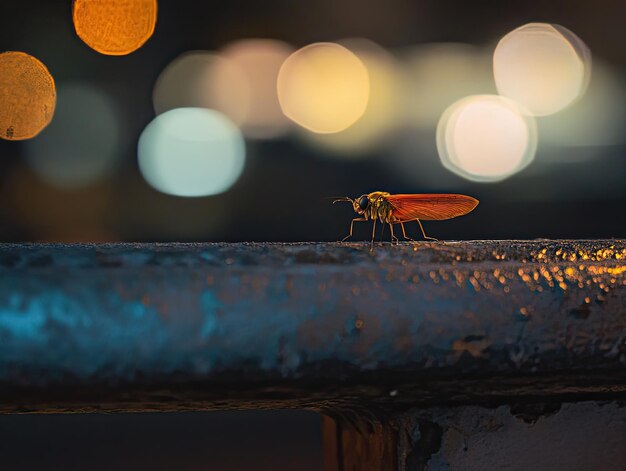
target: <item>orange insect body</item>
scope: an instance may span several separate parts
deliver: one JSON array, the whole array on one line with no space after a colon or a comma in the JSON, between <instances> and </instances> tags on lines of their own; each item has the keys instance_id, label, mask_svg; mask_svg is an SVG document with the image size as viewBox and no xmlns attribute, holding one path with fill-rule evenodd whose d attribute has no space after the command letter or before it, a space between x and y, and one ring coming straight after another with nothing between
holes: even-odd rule
<instances>
[{"instance_id":1,"label":"orange insect body","mask_svg":"<svg viewBox=\"0 0 626 471\"><path fill-rule=\"evenodd\" d=\"M354 211L362 217L353 219L350 228L350 233L344 240L352 236L353 222L373 220L374 224L372 239L372 248L375 228L377 220L384 224L389 224L393 240L397 240L393 233L393 224L401 224L403 236L407 239L403 223L414 221L418 223L425 239L437 240L426 235L421 224L421 220L445 220L468 214L479 204L478 200L470 196L455 194L401 194L393 195L387 192L376 191L354 199L347 197L335 200L335 202L342 201L347 201L352 203Z\"/></svg>"}]
</instances>

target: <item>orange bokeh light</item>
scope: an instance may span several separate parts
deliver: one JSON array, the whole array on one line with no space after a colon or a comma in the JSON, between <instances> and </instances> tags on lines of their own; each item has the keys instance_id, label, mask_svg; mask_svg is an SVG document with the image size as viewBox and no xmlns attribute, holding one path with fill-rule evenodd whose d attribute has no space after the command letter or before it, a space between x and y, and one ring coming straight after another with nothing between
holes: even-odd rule
<instances>
[{"instance_id":1,"label":"orange bokeh light","mask_svg":"<svg viewBox=\"0 0 626 471\"><path fill-rule=\"evenodd\" d=\"M0 137L9 140L21 140L31 138L35 136L50 123L54 113L56 102L56 92L54 80L45 66L37 59L25 53L11 51L0 54Z\"/></svg>"},{"instance_id":2,"label":"orange bokeh light","mask_svg":"<svg viewBox=\"0 0 626 471\"><path fill-rule=\"evenodd\" d=\"M73 21L77 35L91 48L103 54L116 56L129 54L140 48L152 35L155 28L157 16L157 0L74 0L73 9Z\"/></svg>"}]
</instances>

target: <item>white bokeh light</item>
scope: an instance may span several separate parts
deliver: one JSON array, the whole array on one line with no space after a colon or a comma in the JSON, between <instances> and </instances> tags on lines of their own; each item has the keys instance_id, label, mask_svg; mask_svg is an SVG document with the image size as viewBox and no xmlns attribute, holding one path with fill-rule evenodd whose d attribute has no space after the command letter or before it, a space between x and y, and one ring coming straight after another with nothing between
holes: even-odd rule
<instances>
[{"instance_id":1,"label":"white bokeh light","mask_svg":"<svg viewBox=\"0 0 626 471\"><path fill-rule=\"evenodd\" d=\"M159 114L173 109L187 107L198 107L214 109L224 114L236 124L240 124L246 121L250 109L251 93L248 79L237 63L229 59L207 51L189 51L176 58L161 72L155 84L153 92L153 103L155 112Z\"/></svg>"},{"instance_id":2,"label":"white bokeh light","mask_svg":"<svg viewBox=\"0 0 626 471\"><path fill-rule=\"evenodd\" d=\"M481 94L494 94L496 90L493 82L492 57L486 50L469 44L459 43L429 43L414 47L403 54L407 77L406 82L406 96L403 102L409 126L428 131L435 129L441 115L450 104L466 96Z\"/></svg>"},{"instance_id":3,"label":"white bokeh light","mask_svg":"<svg viewBox=\"0 0 626 471\"><path fill-rule=\"evenodd\" d=\"M523 110L513 101L503 97L492 95L479 95L467 97L451 105L442 116L437 129L437 147L443 165L453 172L469 180L484 182L500 181L518 172L525 167L533 160L537 145L536 125L533 118L524 114Z\"/></svg>"},{"instance_id":4,"label":"white bokeh light","mask_svg":"<svg viewBox=\"0 0 626 471\"><path fill-rule=\"evenodd\" d=\"M492 50L463 43L424 43L401 51L400 56L404 70L403 85L399 109L403 121L393 140L389 141L389 149L383 156L385 163L389 165L398 176L412 185L420 186L431 185L434 180L440 189L454 190L457 180L442 167L438 158L435 135L438 123L443 113L451 104L464 97L472 95L497 93L493 79L492 60Z\"/></svg>"},{"instance_id":5,"label":"white bokeh light","mask_svg":"<svg viewBox=\"0 0 626 471\"><path fill-rule=\"evenodd\" d=\"M585 43L572 32L562 26L543 23L530 23L512 31L502 38L495 49L493 59L493 68L496 85L499 93L516 101L537 117L557 113L583 95L588 83L591 71L591 54Z\"/></svg>"},{"instance_id":6,"label":"white bokeh light","mask_svg":"<svg viewBox=\"0 0 626 471\"><path fill-rule=\"evenodd\" d=\"M169 111L158 116L146 127L139 140L138 151L139 166L142 174L148 183L156 189L167 194L188 197L198 197L218 194L226 191L236 182L243 170L245 159L245 145L240 131L230 120L217 111L201 108L180 108Z\"/></svg>"},{"instance_id":7,"label":"white bokeh light","mask_svg":"<svg viewBox=\"0 0 626 471\"><path fill-rule=\"evenodd\" d=\"M258 139L268 139L277 137L285 133L292 123L282 113L278 100L276 83L280 67L289 55L293 52L293 48L285 42L271 39L243 39L230 44L220 51L220 57L226 61L221 64L233 64L241 71L246 80L246 85L236 81L224 82L219 93L240 96L249 94L249 101L248 112L240 124L240 128L246 137Z\"/></svg>"},{"instance_id":8,"label":"white bokeh light","mask_svg":"<svg viewBox=\"0 0 626 471\"><path fill-rule=\"evenodd\" d=\"M364 64L353 52L336 43L316 43L307 46L293 53L283 64L279 72L277 83L279 103L284 114L293 121L312 132L321 133L335 133L345 130L363 116L368 103L370 88L368 72Z\"/></svg>"},{"instance_id":9,"label":"white bokeh light","mask_svg":"<svg viewBox=\"0 0 626 471\"><path fill-rule=\"evenodd\" d=\"M24 143L27 162L37 175L48 184L60 188L76 188L89 185L112 172L119 160L120 152L120 117L108 96L99 89L79 83L72 84L60 84L57 91L57 105L54 120L38 137Z\"/></svg>"}]
</instances>

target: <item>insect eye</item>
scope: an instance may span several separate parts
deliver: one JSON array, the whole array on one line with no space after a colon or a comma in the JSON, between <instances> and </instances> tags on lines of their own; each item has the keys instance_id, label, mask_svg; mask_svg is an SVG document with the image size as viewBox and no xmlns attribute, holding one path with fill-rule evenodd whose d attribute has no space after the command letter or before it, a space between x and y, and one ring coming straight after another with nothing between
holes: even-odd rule
<instances>
[{"instance_id":1,"label":"insect eye","mask_svg":"<svg viewBox=\"0 0 626 471\"><path fill-rule=\"evenodd\" d=\"M359 200L359 207L363 210L365 210L367 207L369 203L369 200L367 196L362 196Z\"/></svg>"}]
</instances>

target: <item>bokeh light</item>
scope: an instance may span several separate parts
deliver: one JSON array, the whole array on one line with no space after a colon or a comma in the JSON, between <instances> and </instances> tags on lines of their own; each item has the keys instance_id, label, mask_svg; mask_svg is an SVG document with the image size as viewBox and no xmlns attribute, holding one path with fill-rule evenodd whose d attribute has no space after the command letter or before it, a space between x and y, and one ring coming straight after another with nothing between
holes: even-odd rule
<instances>
[{"instance_id":1,"label":"bokeh light","mask_svg":"<svg viewBox=\"0 0 626 471\"><path fill-rule=\"evenodd\" d=\"M113 1L93 0L74 0L73 7L73 21L77 35L90 47L96 51L106 55L127 55L138 49L147 42L154 32L157 18L157 0L117 0Z\"/></svg>"},{"instance_id":2,"label":"bokeh light","mask_svg":"<svg viewBox=\"0 0 626 471\"><path fill-rule=\"evenodd\" d=\"M48 70L39 60L34 57L22 52L11 51L0 54L0 137L7 140L20 140L32 138L41 132L51 121L55 110L56 102L56 93L54 80Z\"/></svg>"},{"instance_id":3,"label":"bokeh light","mask_svg":"<svg viewBox=\"0 0 626 471\"><path fill-rule=\"evenodd\" d=\"M180 108L169 111L158 116L146 127L139 140L138 152L139 166L142 174L151 186L164 193L178 196L195 197L219 194L229 189L242 173L245 160L245 145L239 129L223 115L217 111L201 108Z\"/></svg>"},{"instance_id":4,"label":"bokeh light","mask_svg":"<svg viewBox=\"0 0 626 471\"><path fill-rule=\"evenodd\" d=\"M251 92L249 82L244 72L235 61L220 56L206 51L192 51L183 54L170 63L162 72L158 78L153 91L153 101L155 112L159 114L176 108L193 107L214 109L226 115L235 123L239 125L245 122L249 113L251 104Z\"/></svg>"},{"instance_id":5,"label":"bokeh light","mask_svg":"<svg viewBox=\"0 0 626 471\"><path fill-rule=\"evenodd\" d=\"M327 151L333 156L353 158L365 156L382 143L389 137L400 121L402 104L405 99L403 76L400 66L394 57L380 46L368 40L357 38L338 41L340 44L356 54L365 66L368 72L370 87L369 99L364 113L354 124L339 132L326 134L312 133L307 131L303 132L306 140Z\"/></svg>"},{"instance_id":6,"label":"bokeh light","mask_svg":"<svg viewBox=\"0 0 626 471\"><path fill-rule=\"evenodd\" d=\"M601 61L595 60L593 73L587 90L584 96L570 107L555 115L544 117L538 120L539 130L542 143L566 147L603 146L619 145L626 142L626 134L623 127L626 122L626 78L620 75L607 64ZM561 159L567 159L567 155L561 155Z\"/></svg>"},{"instance_id":7,"label":"bokeh light","mask_svg":"<svg viewBox=\"0 0 626 471\"><path fill-rule=\"evenodd\" d=\"M538 116L548 115L559 111L573 102L584 93L591 73L591 55L589 50L580 38L563 26L544 23L530 23L514 30L503 37L495 49L493 60L494 77L499 93L516 101L531 113Z\"/></svg>"},{"instance_id":8,"label":"bokeh light","mask_svg":"<svg viewBox=\"0 0 626 471\"><path fill-rule=\"evenodd\" d=\"M342 131L355 123L364 113L368 104L370 85L367 69L359 58L345 47L334 43L315 43L298 50L285 61L280 70L277 81L279 102L285 115L304 128L317 133L334 133Z\"/></svg>"},{"instance_id":9,"label":"bokeh light","mask_svg":"<svg viewBox=\"0 0 626 471\"><path fill-rule=\"evenodd\" d=\"M406 98L403 102L409 126L428 131L435 129L442 114L449 105L466 96L482 94L494 94L496 90L493 82L492 61L491 54L479 47L461 43L431 43L417 46L406 51L403 55L407 78Z\"/></svg>"},{"instance_id":10,"label":"bokeh light","mask_svg":"<svg viewBox=\"0 0 626 471\"><path fill-rule=\"evenodd\" d=\"M403 119L403 126L396 132L388 150L383 156L385 164L395 173L397 177L418 188L432 188L438 190L458 191L459 181L442 166L437 156L436 135L437 124L445 110L456 101L470 95L495 94L496 90L493 78L492 51L465 43L426 43L406 49L399 54L405 75L400 108Z\"/></svg>"},{"instance_id":11,"label":"bokeh light","mask_svg":"<svg viewBox=\"0 0 626 471\"><path fill-rule=\"evenodd\" d=\"M220 56L226 60L222 64L235 64L246 78L245 88L237 87L241 83L237 81L222 81L217 84L221 89L217 90L218 95L242 96L248 93L250 98L248 113L239 124L244 135L251 138L272 138L282 135L288 130L290 123L283 114L279 106L276 86L278 74L282 64L293 51L292 47L281 41L266 39L248 39L235 42L220 51Z\"/></svg>"},{"instance_id":12,"label":"bokeh light","mask_svg":"<svg viewBox=\"0 0 626 471\"><path fill-rule=\"evenodd\" d=\"M58 91L58 104L54 122L36 139L26 142L25 149L27 162L40 178L50 185L62 188L72 188L88 185L110 173L118 162L120 154L120 117L110 98L100 89L83 84L60 84Z\"/></svg>"},{"instance_id":13,"label":"bokeh light","mask_svg":"<svg viewBox=\"0 0 626 471\"><path fill-rule=\"evenodd\" d=\"M482 182L492 182L504 179L526 167L534 157L537 145L536 125L533 118L524 114L522 109L510 99L493 95L480 95L467 97L453 104L444 112L437 129L437 146L441 160L444 166L453 172L467 179Z\"/></svg>"}]
</instances>

